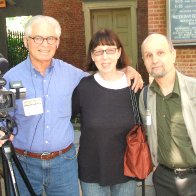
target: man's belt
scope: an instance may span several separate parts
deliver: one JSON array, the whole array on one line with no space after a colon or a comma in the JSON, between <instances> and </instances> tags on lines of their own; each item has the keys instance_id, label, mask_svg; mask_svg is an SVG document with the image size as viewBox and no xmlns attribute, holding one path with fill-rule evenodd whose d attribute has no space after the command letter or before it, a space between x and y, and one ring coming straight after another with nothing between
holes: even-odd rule
<instances>
[{"instance_id":1,"label":"man's belt","mask_svg":"<svg viewBox=\"0 0 196 196\"><path fill-rule=\"evenodd\" d=\"M45 160L49 160L54 158L60 155L65 153L71 149L72 144L69 145L69 146L64 149L60 150L61 151L50 152L36 153L28 152L28 151L16 148L15 149L16 153L26 156L28 156L34 158Z\"/></svg>"},{"instance_id":2,"label":"man's belt","mask_svg":"<svg viewBox=\"0 0 196 196\"><path fill-rule=\"evenodd\" d=\"M177 175L181 175L192 174L190 173L195 174L196 174L196 167L188 168L177 168L173 169L175 168L170 168L164 165L160 164L159 164L161 167L169 171L173 172Z\"/></svg>"}]
</instances>

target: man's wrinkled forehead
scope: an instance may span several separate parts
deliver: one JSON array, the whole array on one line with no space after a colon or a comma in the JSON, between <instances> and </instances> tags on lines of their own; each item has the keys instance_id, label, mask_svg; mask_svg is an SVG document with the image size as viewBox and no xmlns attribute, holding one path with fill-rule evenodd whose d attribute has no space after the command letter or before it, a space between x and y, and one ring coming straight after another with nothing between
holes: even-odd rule
<instances>
[{"instance_id":1,"label":"man's wrinkled forehead","mask_svg":"<svg viewBox=\"0 0 196 196\"><path fill-rule=\"evenodd\" d=\"M146 38L142 44L142 53L143 53L147 50L163 49L169 49L169 45L167 40L163 35L157 34L153 34L151 35L150 35Z\"/></svg>"}]
</instances>

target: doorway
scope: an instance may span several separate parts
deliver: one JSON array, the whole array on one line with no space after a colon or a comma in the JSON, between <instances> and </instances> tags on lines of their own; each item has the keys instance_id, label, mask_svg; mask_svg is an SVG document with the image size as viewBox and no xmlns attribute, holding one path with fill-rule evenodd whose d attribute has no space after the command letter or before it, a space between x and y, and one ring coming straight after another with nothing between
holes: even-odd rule
<instances>
[{"instance_id":1,"label":"doorway","mask_svg":"<svg viewBox=\"0 0 196 196\"><path fill-rule=\"evenodd\" d=\"M97 2L91 3L89 2L83 3L83 8L85 20L85 30L86 46L88 49L88 45L91 37L94 32L101 28L109 28L115 31L119 36L122 42L126 52L131 61L134 68L136 68L137 60L137 34L136 11L136 2L135 0L132 0L128 1L112 1L105 3L101 2Z\"/></svg>"}]
</instances>

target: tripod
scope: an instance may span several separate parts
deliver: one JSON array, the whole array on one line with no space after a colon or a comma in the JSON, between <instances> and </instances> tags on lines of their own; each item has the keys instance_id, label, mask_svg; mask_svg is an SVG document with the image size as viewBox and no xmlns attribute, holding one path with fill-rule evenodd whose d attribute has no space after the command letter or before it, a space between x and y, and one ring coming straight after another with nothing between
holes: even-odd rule
<instances>
[{"instance_id":1,"label":"tripod","mask_svg":"<svg viewBox=\"0 0 196 196\"><path fill-rule=\"evenodd\" d=\"M14 195L15 196L20 196L19 190L18 189L16 180L13 168L12 162L14 162L25 184L31 196L36 196L36 195L25 173L15 153L14 147L13 146L11 142L7 140L2 146L1 149L2 160L3 170L4 179L5 189L6 196L11 196L10 189L12 187ZM10 181L11 183L12 186L10 186Z\"/></svg>"}]
</instances>

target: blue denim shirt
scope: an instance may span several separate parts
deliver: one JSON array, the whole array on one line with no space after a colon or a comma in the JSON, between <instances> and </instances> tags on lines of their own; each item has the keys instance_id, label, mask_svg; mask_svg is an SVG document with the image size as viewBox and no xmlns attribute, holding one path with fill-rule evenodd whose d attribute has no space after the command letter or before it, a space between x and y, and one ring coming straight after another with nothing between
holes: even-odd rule
<instances>
[{"instance_id":1,"label":"blue denim shirt","mask_svg":"<svg viewBox=\"0 0 196 196\"><path fill-rule=\"evenodd\" d=\"M83 77L88 74L69 64L57 59L53 59L50 67L46 71L43 77L38 71L34 69L29 58L27 59L8 71L4 76L7 82L6 88L9 89L10 82L17 81L22 81L23 87L26 88L26 99L37 98L41 98L43 106L43 112L44 113L25 117L22 98L15 101L16 107L10 114L14 117L18 126L18 133L15 137L13 143L15 147L33 152L51 152L63 149L69 145L74 141L74 134L73 127L70 121L71 115L71 100L73 91Z\"/></svg>"}]
</instances>

